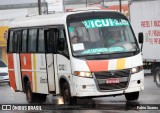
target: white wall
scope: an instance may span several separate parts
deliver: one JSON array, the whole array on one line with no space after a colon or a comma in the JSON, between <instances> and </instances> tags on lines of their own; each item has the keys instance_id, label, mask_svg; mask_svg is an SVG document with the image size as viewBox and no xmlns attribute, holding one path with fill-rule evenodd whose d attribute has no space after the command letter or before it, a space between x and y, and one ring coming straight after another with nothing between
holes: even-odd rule
<instances>
[{"instance_id":1,"label":"white wall","mask_svg":"<svg viewBox=\"0 0 160 113\"><path fill-rule=\"evenodd\" d=\"M77 8L86 7L86 4L75 4L73 5L65 5L65 9L72 9ZM119 5L119 1L113 1L111 2L104 2L104 6L110 6L115 5ZM89 5L88 3L87 6L88 7L101 6L101 4ZM122 1L122 6L124 4L128 4L128 1Z\"/></svg>"},{"instance_id":2,"label":"white wall","mask_svg":"<svg viewBox=\"0 0 160 113\"><path fill-rule=\"evenodd\" d=\"M28 12L27 13L27 9L14 9L10 10L0 10L0 20L7 19L15 18L24 17L26 16Z\"/></svg>"},{"instance_id":3,"label":"white wall","mask_svg":"<svg viewBox=\"0 0 160 113\"><path fill-rule=\"evenodd\" d=\"M0 0L0 5L7 5L18 4L31 3L37 3L39 1L37 0Z\"/></svg>"}]
</instances>

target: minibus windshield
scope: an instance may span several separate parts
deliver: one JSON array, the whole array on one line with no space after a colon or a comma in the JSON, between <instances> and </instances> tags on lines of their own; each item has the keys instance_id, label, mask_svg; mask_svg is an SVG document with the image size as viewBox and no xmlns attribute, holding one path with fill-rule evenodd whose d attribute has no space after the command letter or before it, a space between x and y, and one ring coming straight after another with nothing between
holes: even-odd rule
<instances>
[{"instance_id":1,"label":"minibus windshield","mask_svg":"<svg viewBox=\"0 0 160 113\"><path fill-rule=\"evenodd\" d=\"M100 54L108 54L130 52L134 52L138 50L138 45L136 40L134 36L129 23L128 20L123 19L119 18L97 18L95 19L89 19L71 22L68 24L68 28L71 46L73 53L74 56L82 56Z\"/></svg>"}]
</instances>

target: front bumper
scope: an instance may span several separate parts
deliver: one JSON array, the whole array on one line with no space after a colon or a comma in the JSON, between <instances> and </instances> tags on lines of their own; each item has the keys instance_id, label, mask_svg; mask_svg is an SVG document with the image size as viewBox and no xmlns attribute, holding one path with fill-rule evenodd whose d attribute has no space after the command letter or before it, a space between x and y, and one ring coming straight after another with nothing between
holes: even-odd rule
<instances>
[{"instance_id":1,"label":"front bumper","mask_svg":"<svg viewBox=\"0 0 160 113\"><path fill-rule=\"evenodd\" d=\"M96 84L94 79L92 78L85 78L74 76L73 77L74 80L72 80L77 82L75 84L74 82L71 88L71 94L72 96L81 97L92 97L105 96L109 96L122 94L127 93L140 91L144 90L144 74L142 70L141 72L137 73L131 75L130 80L128 85L125 89L123 88L124 89L108 90L109 91L105 90L101 91L97 88L98 86Z\"/></svg>"}]
</instances>

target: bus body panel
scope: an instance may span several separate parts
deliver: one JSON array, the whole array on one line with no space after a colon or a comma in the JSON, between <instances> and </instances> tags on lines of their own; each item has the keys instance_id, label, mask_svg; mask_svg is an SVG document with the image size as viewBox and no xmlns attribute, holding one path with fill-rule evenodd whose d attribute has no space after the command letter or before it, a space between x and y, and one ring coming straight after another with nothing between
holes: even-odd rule
<instances>
[{"instance_id":1,"label":"bus body panel","mask_svg":"<svg viewBox=\"0 0 160 113\"><path fill-rule=\"evenodd\" d=\"M32 90L34 93L47 94L54 92L55 95L59 95L61 90L60 84L60 80L64 80L68 83L70 88L71 96L82 97L93 96L105 96L121 94L140 91L144 90L144 74L143 69L136 73L132 74L130 69L134 68L139 67L143 65L141 55L139 48L131 55L127 57L123 56L123 53L118 53L119 57L112 57L112 53L109 53L110 57L103 57L109 54L102 54L103 58L99 59L94 57L94 53L92 59L86 59L89 57L85 57L85 53L81 56L83 57L74 55L72 46L71 44L69 31L68 29L67 16L71 14L79 14L82 12L73 12L71 13L62 14L56 15L44 15L39 18L41 16L34 17L30 17L26 19L21 19L16 21L11 24L11 29L18 28L20 29L26 27L29 29L37 26L41 28L47 29L52 28L58 29L63 25L65 28L65 33L67 42L68 50L69 55L68 56L63 53L59 53L55 50L54 53L47 53L46 50L43 54L37 53L20 53L21 65L22 81L24 77L28 76L31 83ZM105 83L105 85L112 85L106 81L109 79L106 77L102 80L98 77L102 73L110 73L111 78L118 78L115 73L120 73L120 77L125 73L125 77L120 78L121 80L125 79L125 87L112 89L110 90L101 88L98 86L102 83ZM90 73L93 77L84 77L75 75L75 72L86 72ZM12 74L12 71L9 71L10 75L13 80L11 85L16 90L15 82L20 82L15 80L14 79L14 74ZM12 67L9 68L14 70L14 67L10 64ZM87 11L90 15L92 11ZM9 58L14 55L9 54ZM96 56L101 55L101 53L95 55ZM131 24L127 24L128 27ZM124 52L124 54L128 54ZM97 18L100 19L102 18ZM71 30L72 33L72 29ZM95 37L96 40L96 36Z\"/></svg>"},{"instance_id":2,"label":"bus body panel","mask_svg":"<svg viewBox=\"0 0 160 113\"><path fill-rule=\"evenodd\" d=\"M64 56L60 54L55 55L57 56L57 61L56 59L57 63L58 71L57 72L58 74L62 73L66 74L64 73L69 73L70 75L71 71L71 67L70 60Z\"/></svg>"},{"instance_id":3,"label":"bus body panel","mask_svg":"<svg viewBox=\"0 0 160 113\"><path fill-rule=\"evenodd\" d=\"M144 72L142 71L139 73L137 73L131 76L131 81L130 81L128 86L127 89L107 91L101 91L97 90L98 88L96 87L99 87L95 85L95 80L88 78L80 78L76 76L73 76L73 81L77 81L76 83L78 84L73 85L74 90L73 88L72 96L82 97L93 96L93 97L100 96L107 96L111 95L122 94L127 93L140 91L144 90L144 80L143 76L142 76ZM137 80L141 80L141 83L139 84L138 85ZM86 87L84 90L83 85L86 85ZM80 81L82 82L77 82Z\"/></svg>"},{"instance_id":4,"label":"bus body panel","mask_svg":"<svg viewBox=\"0 0 160 113\"><path fill-rule=\"evenodd\" d=\"M101 90L100 91L99 86L95 77L91 78L78 77L78 76L73 75L73 81L72 85L70 84L71 87L73 92L71 93L74 97L75 96L81 97L89 95L92 96L96 96L112 95L117 94L121 92L122 93L126 93L140 91L144 90L144 74L143 70L137 73L132 74L128 74L129 79L128 84L125 88L112 90ZM80 62L81 60L76 59L73 66L72 71L75 69L79 70L84 71L87 71L86 68L82 69L82 67L84 67L88 66L88 67L92 73L97 72L97 68L99 68L98 71L104 72L111 71L115 71L115 72L119 70L129 69L129 70L133 68L134 67L140 66L142 65L142 61L141 54L140 52L138 55L126 58L122 58L126 60L120 62L117 60L122 60L120 59L102 60L95 60L89 64L90 63L81 62L81 67L78 69L79 64L76 62ZM109 64L107 65L100 66L98 67L97 65L100 61L100 64ZM90 68L90 65L92 64L93 67ZM84 84L86 87L87 88L83 88ZM108 65L110 64L112 64L112 65ZM74 67L78 67L76 68L74 68ZM140 81L140 83L137 82ZM97 64L94 63L96 62ZM114 74L113 77L115 76ZM107 77L107 74L106 75Z\"/></svg>"},{"instance_id":5,"label":"bus body panel","mask_svg":"<svg viewBox=\"0 0 160 113\"><path fill-rule=\"evenodd\" d=\"M60 81L59 83L60 77L58 75L58 71L57 60L57 56L58 55L54 54L54 67L55 71L54 69L55 73L55 86L56 84L55 89L55 94L58 95L60 94L60 86L59 88L60 83Z\"/></svg>"},{"instance_id":6,"label":"bus body panel","mask_svg":"<svg viewBox=\"0 0 160 113\"><path fill-rule=\"evenodd\" d=\"M53 56L55 55L51 54L46 54L47 67L48 75L48 83L49 91L55 91L56 90L55 87L55 79L54 74L55 76L55 70L54 72L55 68L54 65L55 67L54 63L53 59L54 61L54 57Z\"/></svg>"},{"instance_id":7,"label":"bus body panel","mask_svg":"<svg viewBox=\"0 0 160 113\"><path fill-rule=\"evenodd\" d=\"M32 91L36 93L41 93L48 94L48 84L47 80L46 65L45 54L32 54L26 53L28 54L20 54L21 62L21 66L22 78L26 77L25 76L29 77L29 81L30 81L32 87Z\"/></svg>"},{"instance_id":8,"label":"bus body panel","mask_svg":"<svg viewBox=\"0 0 160 113\"><path fill-rule=\"evenodd\" d=\"M57 65L56 63L57 69L57 76L58 74L57 78L58 80L57 79L57 84L61 84L59 82L60 79L64 79L70 84L72 84L72 80L71 67L70 60L64 56L60 54L56 54L56 56L57 60L56 58ZM58 89L57 93L59 91ZM58 88L59 90L59 87Z\"/></svg>"},{"instance_id":9,"label":"bus body panel","mask_svg":"<svg viewBox=\"0 0 160 113\"><path fill-rule=\"evenodd\" d=\"M15 69L15 77L17 89L15 90L22 91L22 81L20 69L20 58L19 54L15 53L13 54L14 60L14 67L18 67L16 68Z\"/></svg>"},{"instance_id":10,"label":"bus body panel","mask_svg":"<svg viewBox=\"0 0 160 113\"><path fill-rule=\"evenodd\" d=\"M32 80L34 77L33 85L34 83L35 89L34 88L35 93L49 94L47 93L49 93L48 90L48 83L47 74L46 65L46 61L45 56L46 58L45 54L32 54L32 71L33 69L32 76Z\"/></svg>"},{"instance_id":11,"label":"bus body panel","mask_svg":"<svg viewBox=\"0 0 160 113\"><path fill-rule=\"evenodd\" d=\"M8 54L8 66L9 64L8 68L9 72L10 84L12 88L16 91L22 91L22 82L20 70L20 65L19 54L18 56L15 52L14 54ZM16 67L18 68L15 68Z\"/></svg>"},{"instance_id":12,"label":"bus body panel","mask_svg":"<svg viewBox=\"0 0 160 113\"><path fill-rule=\"evenodd\" d=\"M117 59L101 60L83 60L75 58L72 58L72 70L87 71L95 72L102 71L116 70L130 68L142 65L142 61L141 59L142 55L140 54L137 55L132 57L122 58Z\"/></svg>"},{"instance_id":13,"label":"bus body panel","mask_svg":"<svg viewBox=\"0 0 160 113\"><path fill-rule=\"evenodd\" d=\"M20 57L21 67L20 66L22 75L22 79L24 82L24 77L27 77L28 78L32 88L33 90L32 79L32 70L31 72L32 68L32 63L31 54L27 53L20 53Z\"/></svg>"}]
</instances>

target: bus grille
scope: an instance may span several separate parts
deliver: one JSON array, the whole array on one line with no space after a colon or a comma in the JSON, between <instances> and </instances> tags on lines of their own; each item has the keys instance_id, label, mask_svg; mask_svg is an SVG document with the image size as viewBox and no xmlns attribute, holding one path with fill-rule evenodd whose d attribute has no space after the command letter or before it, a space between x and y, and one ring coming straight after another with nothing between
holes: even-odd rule
<instances>
[{"instance_id":1,"label":"bus grille","mask_svg":"<svg viewBox=\"0 0 160 113\"><path fill-rule=\"evenodd\" d=\"M122 70L114 71L100 72L96 72L94 73L95 75L97 86L98 86L100 90L114 90L123 89L127 87L129 82L130 76L130 71L129 69L126 69ZM119 79L119 83L109 83L105 82L108 80L106 79L111 79L112 78L117 78Z\"/></svg>"}]
</instances>

